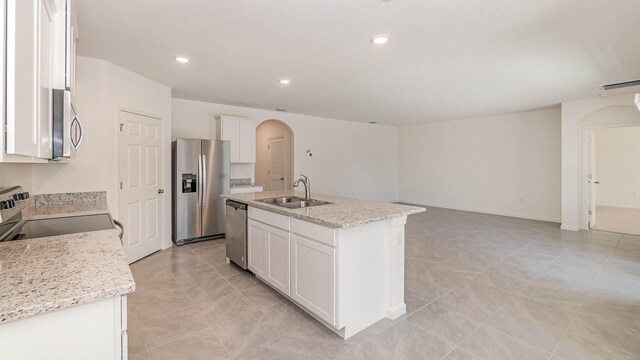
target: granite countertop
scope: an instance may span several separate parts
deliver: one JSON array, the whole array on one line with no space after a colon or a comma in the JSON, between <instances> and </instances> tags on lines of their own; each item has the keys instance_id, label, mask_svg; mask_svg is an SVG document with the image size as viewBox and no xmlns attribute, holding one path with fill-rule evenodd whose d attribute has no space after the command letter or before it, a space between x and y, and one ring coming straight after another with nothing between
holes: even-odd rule
<instances>
[{"instance_id":1,"label":"granite countertop","mask_svg":"<svg viewBox=\"0 0 640 360\"><path fill-rule=\"evenodd\" d=\"M268 191L263 192L240 194L226 194L222 197L244 203L250 206L307 221L332 228L348 228L391 219L398 217L424 212L426 208L376 201L370 201L311 193L313 199L331 202L330 204L298 209L291 209L258 201L262 199L291 196L305 197L303 193L290 191Z\"/></svg>"},{"instance_id":2,"label":"granite countertop","mask_svg":"<svg viewBox=\"0 0 640 360\"><path fill-rule=\"evenodd\" d=\"M119 238L117 230L113 229L23 240L0 243L0 324L33 316L48 312L130 293L135 290L135 284ZM62 201L40 201L37 195L29 201L23 215L24 220L56 217L108 213L105 196L83 197L82 194L97 194L95 193L79 193L78 198L69 198Z\"/></svg>"}]
</instances>

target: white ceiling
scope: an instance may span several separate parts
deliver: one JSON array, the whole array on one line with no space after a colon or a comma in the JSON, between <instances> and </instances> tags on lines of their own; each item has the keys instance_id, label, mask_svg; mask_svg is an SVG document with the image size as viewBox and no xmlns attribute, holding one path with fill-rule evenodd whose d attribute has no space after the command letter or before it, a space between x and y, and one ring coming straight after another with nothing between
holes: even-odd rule
<instances>
[{"instance_id":1,"label":"white ceiling","mask_svg":"<svg viewBox=\"0 0 640 360\"><path fill-rule=\"evenodd\" d=\"M79 54L104 59L172 87L174 97L270 109L283 108L291 112L358 121L374 121L393 125L457 119L547 107L564 101L599 95L598 85L640 78L640 0L390 0L230 0L77 0L80 39ZM384 46L374 46L368 39L379 33L389 34L392 40ZM175 55L185 55L193 60L187 66L174 62ZM278 84L279 78L289 78L292 82L288 87Z\"/></svg>"}]
</instances>

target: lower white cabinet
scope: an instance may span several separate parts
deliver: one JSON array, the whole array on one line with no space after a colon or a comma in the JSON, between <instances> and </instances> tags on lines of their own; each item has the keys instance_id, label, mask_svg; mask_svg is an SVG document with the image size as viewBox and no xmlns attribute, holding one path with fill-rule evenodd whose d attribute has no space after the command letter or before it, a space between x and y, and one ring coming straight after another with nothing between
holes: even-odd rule
<instances>
[{"instance_id":1,"label":"lower white cabinet","mask_svg":"<svg viewBox=\"0 0 640 360\"><path fill-rule=\"evenodd\" d=\"M288 232L250 219L248 224L249 232L248 236L249 242L249 269L272 286L286 295L290 295L290 238Z\"/></svg>"},{"instance_id":2,"label":"lower white cabinet","mask_svg":"<svg viewBox=\"0 0 640 360\"><path fill-rule=\"evenodd\" d=\"M290 234L286 231L271 227L269 227L267 232L268 236L267 245L267 268L266 281L274 287L286 295L290 295Z\"/></svg>"},{"instance_id":3,"label":"lower white cabinet","mask_svg":"<svg viewBox=\"0 0 640 360\"><path fill-rule=\"evenodd\" d=\"M335 262L336 250L332 247L296 234L291 234L292 253L291 258L291 298L331 325L336 325L335 312Z\"/></svg>"},{"instance_id":4,"label":"lower white cabinet","mask_svg":"<svg viewBox=\"0 0 640 360\"><path fill-rule=\"evenodd\" d=\"M248 211L248 255L249 269L261 280L280 292L297 305L344 339L348 339L383 318L396 319L406 312L404 300L404 226L407 216L401 216L388 220L375 222L347 228L333 228L249 206Z\"/></svg>"},{"instance_id":5,"label":"lower white cabinet","mask_svg":"<svg viewBox=\"0 0 640 360\"><path fill-rule=\"evenodd\" d=\"M249 270L259 277L264 278L265 276L267 264L267 225L261 223L250 219L248 221L248 266Z\"/></svg>"},{"instance_id":6,"label":"lower white cabinet","mask_svg":"<svg viewBox=\"0 0 640 360\"><path fill-rule=\"evenodd\" d=\"M291 231L272 226L250 218L248 222L248 247L249 269L265 282L289 297L307 310L331 325L336 325L336 275L335 271L336 263L336 247L324 243L325 239L311 239L317 232L310 232L304 236ZM265 212L253 210L249 213L259 218ZM270 218L277 219L285 216L269 213ZM273 221L275 223L289 223Z\"/></svg>"},{"instance_id":7,"label":"lower white cabinet","mask_svg":"<svg viewBox=\"0 0 640 360\"><path fill-rule=\"evenodd\" d=\"M36 359L59 360L108 360L127 360L127 309L126 296L116 296L91 303L79 305L15 321L0 325L0 346L2 359Z\"/></svg>"}]
</instances>

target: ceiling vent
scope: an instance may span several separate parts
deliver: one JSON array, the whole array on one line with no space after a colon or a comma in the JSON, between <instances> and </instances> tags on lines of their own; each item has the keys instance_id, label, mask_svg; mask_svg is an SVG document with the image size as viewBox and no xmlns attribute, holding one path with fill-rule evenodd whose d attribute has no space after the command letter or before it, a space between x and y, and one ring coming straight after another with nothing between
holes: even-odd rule
<instances>
[{"instance_id":1,"label":"ceiling vent","mask_svg":"<svg viewBox=\"0 0 640 360\"><path fill-rule=\"evenodd\" d=\"M618 83L614 83L610 84L602 85L601 88L606 91L611 90L624 88L636 86L640 86L640 80L634 80L632 81L622 82Z\"/></svg>"}]
</instances>

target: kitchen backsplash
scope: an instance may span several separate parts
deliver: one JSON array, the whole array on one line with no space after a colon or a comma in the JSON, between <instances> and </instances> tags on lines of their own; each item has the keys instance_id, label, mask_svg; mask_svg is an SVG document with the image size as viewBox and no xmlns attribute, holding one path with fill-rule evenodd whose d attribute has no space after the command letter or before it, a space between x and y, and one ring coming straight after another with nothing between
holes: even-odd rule
<instances>
[{"instance_id":1,"label":"kitchen backsplash","mask_svg":"<svg viewBox=\"0 0 640 360\"><path fill-rule=\"evenodd\" d=\"M230 177L233 181L233 179L244 179L249 178L253 182L255 177L254 176L254 172L255 164L251 163L231 163L230 166Z\"/></svg>"},{"instance_id":2,"label":"kitchen backsplash","mask_svg":"<svg viewBox=\"0 0 640 360\"><path fill-rule=\"evenodd\" d=\"M81 203L95 202L102 201L106 201L106 191L99 191L97 192L87 192L65 193L44 194L40 194L34 195L35 201L35 205L38 206L58 204Z\"/></svg>"}]
</instances>

